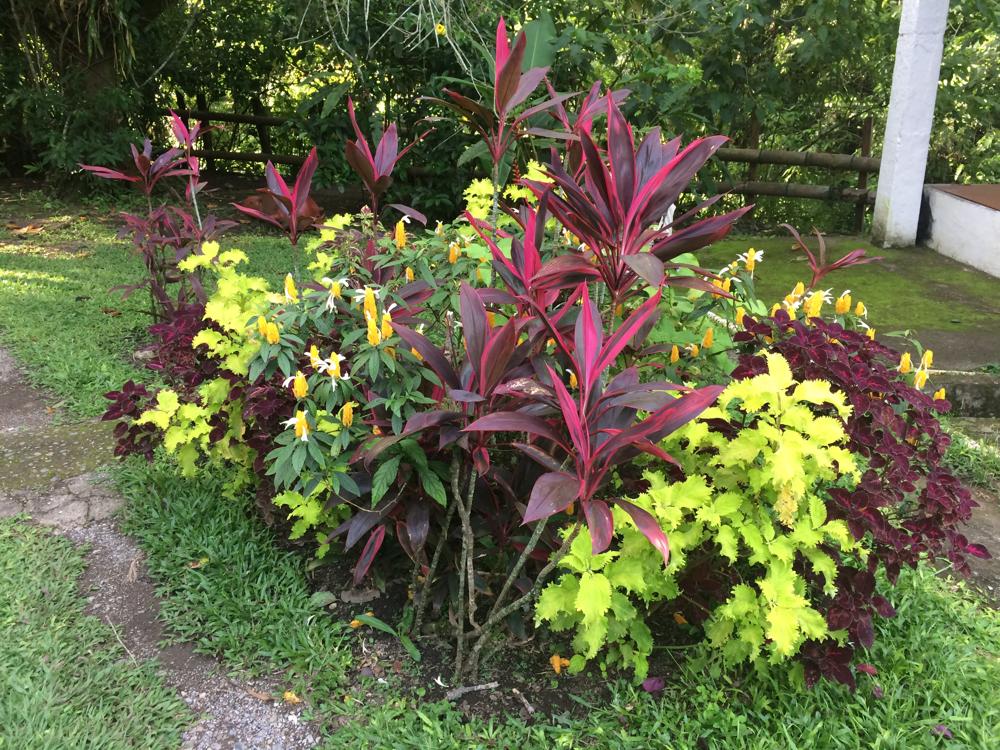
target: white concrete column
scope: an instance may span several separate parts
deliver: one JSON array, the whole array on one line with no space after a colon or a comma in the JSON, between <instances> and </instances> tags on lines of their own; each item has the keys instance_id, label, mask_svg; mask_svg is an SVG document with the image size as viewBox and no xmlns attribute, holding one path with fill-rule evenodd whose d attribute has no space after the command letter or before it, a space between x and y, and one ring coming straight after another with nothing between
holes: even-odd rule
<instances>
[{"instance_id":1,"label":"white concrete column","mask_svg":"<svg viewBox=\"0 0 1000 750\"><path fill-rule=\"evenodd\" d=\"M915 241L942 55L949 0L903 0L903 4L896 49L889 108L885 130L872 228L874 240L886 247L899 247L913 245Z\"/></svg>"}]
</instances>

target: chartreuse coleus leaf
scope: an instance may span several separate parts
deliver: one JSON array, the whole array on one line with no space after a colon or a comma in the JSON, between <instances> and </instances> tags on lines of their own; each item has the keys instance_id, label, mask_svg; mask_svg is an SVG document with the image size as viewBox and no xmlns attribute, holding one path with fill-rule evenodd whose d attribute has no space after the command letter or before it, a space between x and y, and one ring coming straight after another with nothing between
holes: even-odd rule
<instances>
[{"instance_id":1,"label":"chartreuse coleus leaf","mask_svg":"<svg viewBox=\"0 0 1000 750\"><path fill-rule=\"evenodd\" d=\"M828 638L825 620L813 605L813 597L835 595L836 563L825 547L838 551L856 548L844 521L828 519L826 492L832 485L850 486L859 476L853 455L847 449L843 425L833 414L845 416L851 412L843 397L821 381L794 382L789 366L779 355L767 354L769 372L728 385L713 408L672 435L662 447L684 467L686 478L670 482L662 471L647 471L648 491L630 501L654 515L671 544L671 560L666 569L623 511L614 508L615 543L602 555L592 555L589 533L583 529L560 564L566 574L544 589L536 607L536 620L561 631L576 627L570 670L582 669L594 657L634 669L637 677L644 674L652 646L646 621L650 605L672 599L680 593L676 576L684 570L694 549L703 565L706 553L718 555L718 566L735 565L742 579L712 611L704 626L706 640L730 661L753 660L783 661L795 655L805 640ZM803 558L817 579L810 585L792 563ZM717 428L720 422L729 422L735 429L729 434ZM660 619L669 609L657 608Z\"/></svg>"}]
</instances>

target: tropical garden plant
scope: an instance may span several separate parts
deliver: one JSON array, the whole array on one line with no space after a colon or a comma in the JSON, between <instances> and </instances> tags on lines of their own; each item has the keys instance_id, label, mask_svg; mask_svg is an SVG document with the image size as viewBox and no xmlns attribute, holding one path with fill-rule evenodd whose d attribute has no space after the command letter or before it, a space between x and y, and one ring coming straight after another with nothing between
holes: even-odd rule
<instances>
[{"instance_id":1,"label":"tropical garden plant","mask_svg":"<svg viewBox=\"0 0 1000 750\"><path fill-rule=\"evenodd\" d=\"M644 677L664 603L732 661L799 663L810 680L822 674L852 685L855 650L872 644L872 614L891 615L892 606L875 588L880 568L893 581L900 565L943 554L962 568L965 554L986 554L956 530L973 506L968 493L939 465L948 441L935 417L948 402L922 393L933 358L925 352L919 369L867 335L864 308L814 287L831 270L871 260L858 251L832 264L814 257L814 278L769 310L754 292L755 250L716 273L698 264L695 252L724 236L746 209L699 218L715 201L689 197L691 180L725 139L663 140L657 128L637 139L622 110L623 93L592 88L572 117L552 88L535 100L545 69L522 70L524 32L511 45L502 21L497 27L492 94L479 101L453 90L431 104L455 109L484 142L492 162L489 212L424 231L419 210L383 202L402 152L391 124L373 153L349 103L356 136L345 152L369 196L359 213L334 217L309 241L298 219L317 163L314 151L291 188L269 164L267 192L282 210L275 222L306 255L277 291L239 269L247 256L204 237L175 263L183 279L203 278L204 304L151 330L159 342L152 362L169 386L154 392L131 382L109 396L120 452L151 455L159 444L186 472L225 471L231 491L252 486L263 516L324 560L348 559L355 584L404 576L412 601L395 632L411 637L449 636L455 647L455 678L472 679L505 629L523 636L534 622L574 632L573 671L595 657ZM508 186L518 150L532 149L536 138L558 146L545 164ZM831 321L820 316L824 303L835 307ZM172 175L192 179L190 163Z\"/></svg>"}]
</instances>

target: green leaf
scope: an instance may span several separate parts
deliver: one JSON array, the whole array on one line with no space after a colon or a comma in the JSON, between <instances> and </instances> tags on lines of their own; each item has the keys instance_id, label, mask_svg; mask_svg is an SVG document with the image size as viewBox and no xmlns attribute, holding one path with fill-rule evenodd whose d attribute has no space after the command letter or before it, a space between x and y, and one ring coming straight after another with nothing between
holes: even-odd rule
<instances>
[{"instance_id":1,"label":"green leaf","mask_svg":"<svg viewBox=\"0 0 1000 750\"><path fill-rule=\"evenodd\" d=\"M592 627L603 619L611 604L612 588L608 579L604 574L587 571L581 577L575 604L575 608L583 614L583 622L585 626Z\"/></svg>"},{"instance_id":2,"label":"green leaf","mask_svg":"<svg viewBox=\"0 0 1000 750\"><path fill-rule=\"evenodd\" d=\"M361 614L353 618L373 628L394 636L397 636L396 630L380 619L368 614Z\"/></svg>"},{"instance_id":3,"label":"green leaf","mask_svg":"<svg viewBox=\"0 0 1000 750\"><path fill-rule=\"evenodd\" d=\"M436 473L429 469L425 469L420 472L421 483L425 492L444 508L447 504L447 496L445 488L441 480Z\"/></svg>"},{"instance_id":4,"label":"green leaf","mask_svg":"<svg viewBox=\"0 0 1000 750\"><path fill-rule=\"evenodd\" d=\"M413 660L414 661L419 663L421 660L421 654L409 636L402 634L399 635L399 640L401 644Z\"/></svg>"},{"instance_id":5,"label":"green leaf","mask_svg":"<svg viewBox=\"0 0 1000 750\"><path fill-rule=\"evenodd\" d=\"M556 50L555 41L557 33L552 19L548 12L543 11L539 17L525 24L523 28L526 36L526 46L522 66L523 71L538 67L547 67L552 65Z\"/></svg>"},{"instance_id":6,"label":"green leaf","mask_svg":"<svg viewBox=\"0 0 1000 750\"><path fill-rule=\"evenodd\" d=\"M401 459L401 456L397 455L390 458L380 465L373 476L372 480L371 503L373 507L378 504L396 478Z\"/></svg>"},{"instance_id":7,"label":"green leaf","mask_svg":"<svg viewBox=\"0 0 1000 750\"><path fill-rule=\"evenodd\" d=\"M552 620L561 614L568 612L576 613L576 600L579 590L579 580L571 574L564 574L557 583L551 583L543 589L535 607L535 613L536 623L546 620Z\"/></svg>"},{"instance_id":8,"label":"green leaf","mask_svg":"<svg viewBox=\"0 0 1000 750\"><path fill-rule=\"evenodd\" d=\"M324 608L337 601L337 597L332 592L326 591L315 591L309 600L311 605L320 608Z\"/></svg>"}]
</instances>

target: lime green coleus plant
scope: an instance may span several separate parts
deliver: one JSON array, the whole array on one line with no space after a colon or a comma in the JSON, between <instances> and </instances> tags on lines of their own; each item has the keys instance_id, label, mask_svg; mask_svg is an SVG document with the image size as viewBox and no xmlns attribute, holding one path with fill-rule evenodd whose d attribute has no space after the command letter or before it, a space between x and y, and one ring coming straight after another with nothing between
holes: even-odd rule
<instances>
[{"instance_id":1,"label":"lime green coleus plant","mask_svg":"<svg viewBox=\"0 0 1000 750\"><path fill-rule=\"evenodd\" d=\"M716 404L662 445L684 469L685 481L670 481L659 471L647 471L648 491L631 501L655 515L670 542L670 564L648 545L627 514L615 509L616 547L594 556L586 529L581 532L559 565L567 572L543 590L536 607L536 620L558 631L575 630L570 671L578 671L598 655L602 664L632 667L637 680L645 678L654 643L646 618L652 606L681 596L680 582L691 555L714 555L735 581L726 600L713 608L703 628L709 645L721 649L729 663L743 660L780 662L796 654L803 641L843 635L829 632L823 616L811 605L810 590L826 596L835 593L835 562L822 548L855 549L855 543L843 521L828 519L824 491L834 486L852 486L859 478L854 456L844 446L847 441L841 421L852 410L842 395L822 381L795 382L787 362L778 354L767 354L769 372L728 385ZM798 559L820 584L811 588L793 564ZM728 423L730 430L718 430L719 421Z\"/></svg>"}]
</instances>

